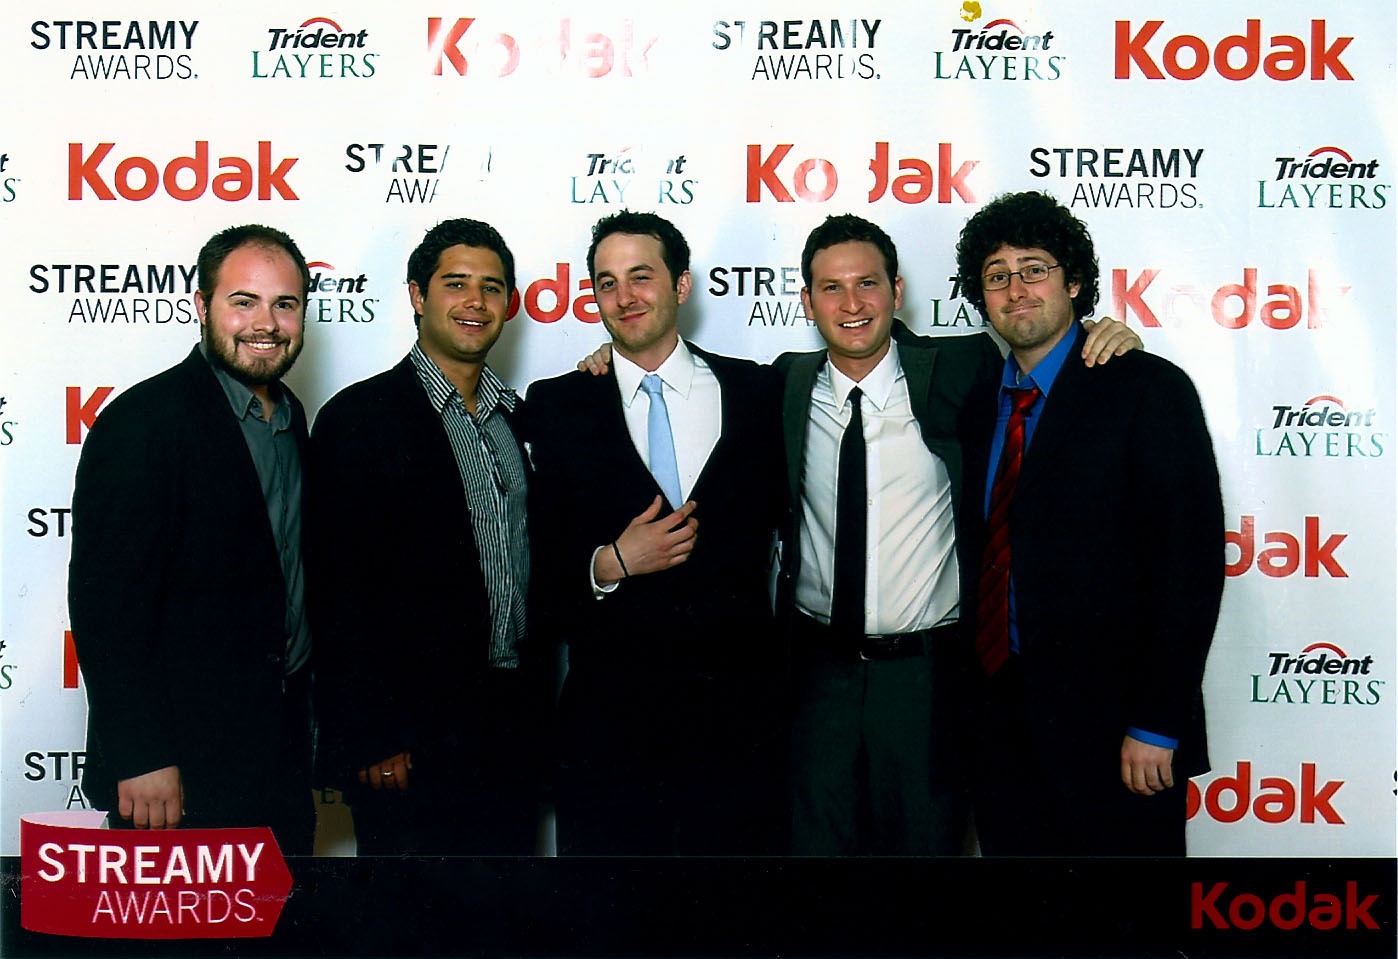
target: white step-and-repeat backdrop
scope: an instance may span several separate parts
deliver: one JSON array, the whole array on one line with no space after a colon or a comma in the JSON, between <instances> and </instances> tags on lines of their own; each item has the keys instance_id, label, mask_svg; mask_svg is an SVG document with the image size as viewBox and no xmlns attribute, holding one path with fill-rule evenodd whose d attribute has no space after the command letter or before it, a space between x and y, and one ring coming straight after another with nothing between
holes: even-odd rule
<instances>
[{"instance_id":1,"label":"white step-and-repeat backdrop","mask_svg":"<svg viewBox=\"0 0 1398 959\"><path fill-rule=\"evenodd\" d=\"M20 814L80 806L85 710L83 675L65 635L69 516L74 469L87 427L114 394L182 358L195 340L194 254L212 232L240 221L285 228L314 263L306 352L289 379L312 413L337 389L397 362L415 336L404 278L406 257L428 226L463 214L495 223L519 259L520 302L491 363L515 387L563 371L603 340L585 270L589 224L624 205L671 217L691 239L697 294L686 308L685 334L711 350L763 359L820 343L800 304L799 251L806 233L829 213L854 212L880 222L900 244L907 319L920 332L958 336L982 327L952 279L956 231L978 207L1002 191L1046 189L1071 206L1094 233L1104 277L1100 314L1121 318L1193 376L1203 398L1223 479L1229 580L1205 681L1214 772L1191 783L1190 847L1200 855L1393 855L1395 851L1395 212L1395 12L1392 2L916 2L865 0L666 5L603 2L429 3L16 2L0 11L0 295L0 467L2 471L0 854L17 855ZM403 523L431 522L430 514L405 510Z\"/></svg>"}]
</instances>

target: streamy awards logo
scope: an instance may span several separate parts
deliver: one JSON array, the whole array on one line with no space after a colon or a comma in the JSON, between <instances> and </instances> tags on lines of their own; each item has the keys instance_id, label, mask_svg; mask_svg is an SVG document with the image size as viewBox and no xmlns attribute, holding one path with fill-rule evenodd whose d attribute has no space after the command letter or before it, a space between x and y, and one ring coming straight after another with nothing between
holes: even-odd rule
<instances>
[{"instance_id":1,"label":"streamy awards logo","mask_svg":"<svg viewBox=\"0 0 1398 959\"><path fill-rule=\"evenodd\" d=\"M188 80L196 77L192 52L199 21L171 20L35 20L30 25L30 47L41 52L60 55L67 64L70 80Z\"/></svg>"},{"instance_id":2,"label":"streamy awards logo","mask_svg":"<svg viewBox=\"0 0 1398 959\"><path fill-rule=\"evenodd\" d=\"M1110 146L1037 146L1030 149L1028 173L1036 178L1057 180L1053 191L1061 195L1072 189L1069 206L1075 208L1122 208L1136 210L1190 210L1199 208L1198 180L1205 151L1203 147L1175 146L1168 147L1154 146L1118 147Z\"/></svg>"},{"instance_id":3,"label":"streamy awards logo","mask_svg":"<svg viewBox=\"0 0 1398 959\"><path fill-rule=\"evenodd\" d=\"M877 63L877 44L883 19L847 18L748 21L740 19L714 21L711 47L731 59L741 59L751 81L827 81L880 79Z\"/></svg>"},{"instance_id":4,"label":"streamy awards logo","mask_svg":"<svg viewBox=\"0 0 1398 959\"><path fill-rule=\"evenodd\" d=\"M799 265L760 265L737 264L715 266L710 269L705 293L710 297L737 302L747 313L747 326L752 327L769 327L810 326L815 324L805 313L800 296L803 282Z\"/></svg>"},{"instance_id":5,"label":"streamy awards logo","mask_svg":"<svg viewBox=\"0 0 1398 959\"><path fill-rule=\"evenodd\" d=\"M400 143L366 142L347 143L345 170L355 175L356 180L371 184L382 193L384 203L411 205L431 204L437 200L440 187L444 184L453 145L435 142ZM475 159L481 180L489 175L493 162L490 146L481 146Z\"/></svg>"},{"instance_id":6,"label":"streamy awards logo","mask_svg":"<svg viewBox=\"0 0 1398 959\"><path fill-rule=\"evenodd\" d=\"M1062 52L1063 45L1052 29L1030 24L1028 20L993 16L977 27L958 24L947 30L948 39L933 52L933 77L938 80L963 81L1009 81L1024 82L1053 81L1061 78L1067 58ZM974 24L983 17L982 4L973 1L960 4L959 19L967 24Z\"/></svg>"},{"instance_id":7,"label":"streamy awards logo","mask_svg":"<svg viewBox=\"0 0 1398 959\"><path fill-rule=\"evenodd\" d=\"M80 786L87 753L80 749L44 749L26 750L23 760L24 768L23 779L54 795L42 805L45 809L88 809L92 806Z\"/></svg>"},{"instance_id":8,"label":"streamy awards logo","mask_svg":"<svg viewBox=\"0 0 1398 959\"><path fill-rule=\"evenodd\" d=\"M197 269L194 265L146 263L37 263L30 266L28 291L44 298L45 313L66 315L66 323L76 326L158 327L187 325L198 322L192 298L197 285ZM49 309L47 305L56 297L58 309Z\"/></svg>"}]
</instances>

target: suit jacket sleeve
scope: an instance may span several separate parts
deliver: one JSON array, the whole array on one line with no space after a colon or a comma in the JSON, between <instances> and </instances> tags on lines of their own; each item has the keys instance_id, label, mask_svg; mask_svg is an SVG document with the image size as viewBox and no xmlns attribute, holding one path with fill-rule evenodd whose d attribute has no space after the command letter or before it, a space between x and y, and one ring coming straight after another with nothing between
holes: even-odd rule
<instances>
[{"instance_id":1,"label":"suit jacket sleeve","mask_svg":"<svg viewBox=\"0 0 1398 959\"><path fill-rule=\"evenodd\" d=\"M527 439L532 467L529 508L533 569L531 574L534 618L532 628L544 643L557 643L569 637L569 624L590 612L588 606L599 601L593 595L589 571L592 554L599 545L613 541L625 529L599 526L602 504L585 502L575 472L579 462L586 462L589 433L580 436L570 435L572 425L564 414L575 407L557 381L543 381L531 385L525 402ZM583 390L590 390L595 384L584 383Z\"/></svg>"},{"instance_id":2,"label":"suit jacket sleeve","mask_svg":"<svg viewBox=\"0 0 1398 959\"><path fill-rule=\"evenodd\" d=\"M165 566L170 560L179 498L165 434L152 423L155 413L118 399L94 424L85 441L78 465L73 496L73 526L69 583L69 602L73 639L86 681L90 713L103 732L101 747L110 771L118 781L180 762L170 729L178 721L169 699L174 680L168 670L179 652L163 648L161 617L167 603Z\"/></svg>"},{"instance_id":3,"label":"suit jacket sleeve","mask_svg":"<svg viewBox=\"0 0 1398 959\"><path fill-rule=\"evenodd\" d=\"M1218 472L1198 395L1188 377L1173 365L1161 363L1156 377L1143 388L1141 404L1129 437L1129 463L1141 526L1137 539L1148 559L1136 586L1144 592L1141 641L1132 646L1135 693L1131 726L1183 739L1189 736L1192 715L1198 708L1200 684L1218 616L1224 580L1223 517Z\"/></svg>"}]
</instances>

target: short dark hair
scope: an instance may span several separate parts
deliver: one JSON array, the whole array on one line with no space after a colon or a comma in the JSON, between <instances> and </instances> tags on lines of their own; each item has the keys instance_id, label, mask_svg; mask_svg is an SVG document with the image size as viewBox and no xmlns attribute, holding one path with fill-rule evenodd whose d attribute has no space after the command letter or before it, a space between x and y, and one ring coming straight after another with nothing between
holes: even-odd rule
<instances>
[{"instance_id":1,"label":"short dark hair","mask_svg":"<svg viewBox=\"0 0 1398 959\"><path fill-rule=\"evenodd\" d=\"M831 215L808 235L802 254L801 267L804 284L808 289L812 283L812 263L815 255L822 250L846 242L866 242L875 246L883 256L888 281L892 284L898 277L898 257L895 245L887 233L876 224L852 214Z\"/></svg>"},{"instance_id":2,"label":"short dark hair","mask_svg":"<svg viewBox=\"0 0 1398 959\"><path fill-rule=\"evenodd\" d=\"M1079 293L1072 300L1076 320L1086 319L1094 312L1099 294L1099 268L1092 239L1085 224L1049 194L1033 191L1002 194L972 216L962 230L956 247L957 267L963 293L984 317L986 313L985 298L981 283L981 272L986 258L1002 246L1044 249L1063 267L1065 284L1080 283Z\"/></svg>"},{"instance_id":3,"label":"short dark hair","mask_svg":"<svg viewBox=\"0 0 1398 959\"><path fill-rule=\"evenodd\" d=\"M662 247L662 255L673 284L677 287L679 276L690 269L690 248L684 237L675 225L668 220L653 213L622 210L598 220L592 229L592 238L587 254L589 277L595 281L595 253L602 241L613 234L646 235L657 239Z\"/></svg>"},{"instance_id":4,"label":"short dark hair","mask_svg":"<svg viewBox=\"0 0 1398 959\"><path fill-rule=\"evenodd\" d=\"M303 287L303 300L309 292L311 281L307 263L296 243L285 233L275 228L254 224L226 228L212 236L203 246L198 254L197 267L198 290L206 300L211 298L217 285L219 272L224 262L231 253L245 245L253 245L282 250L292 259L301 275Z\"/></svg>"},{"instance_id":5,"label":"short dark hair","mask_svg":"<svg viewBox=\"0 0 1398 959\"><path fill-rule=\"evenodd\" d=\"M456 218L443 221L431 228L411 254L407 263L407 280L416 284L422 295L426 296L432 275L437 270L442 252L451 247L461 245L486 249L497 254L504 270L508 296L513 296L516 288L515 262L511 251L498 231L491 225L481 221L465 218Z\"/></svg>"}]
</instances>

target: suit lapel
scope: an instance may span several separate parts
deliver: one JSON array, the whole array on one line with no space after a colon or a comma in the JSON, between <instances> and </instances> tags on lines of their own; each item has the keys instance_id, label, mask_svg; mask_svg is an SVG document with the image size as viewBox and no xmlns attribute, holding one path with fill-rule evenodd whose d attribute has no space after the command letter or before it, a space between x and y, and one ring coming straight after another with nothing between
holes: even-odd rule
<instances>
[{"instance_id":1,"label":"suit lapel","mask_svg":"<svg viewBox=\"0 0 1398 959\"><path fill-rule=\"evenodd\" d=\"M1080 413L1087 389L1086 369L1076 350L1065 362L1054 382L1028 449L1025 454L1017 484L1017 492L1029 488L1051 465L1060 448L1066 443L1071 443L1075 430L1081 428L1082 420Z\"/></svg>"},{"instance_id":2,"label":"suit lapel","mask_svg":"<svg viewBox=\"0 0 1398 959\"><path fill-rule=\"evenodd\" d=\"M743 400L728 368L720 360L686 340L686 346L695 357L703 360L718 383L720 391L720 432L714 447L702 466L695 482L691 495L696 501L702 498L702 490L711 474L718 472L717 463L729 454L733 446L733 434L738 428L743 413L735 406Z\"/></svg>"},{"instance_id":3,"label":"suit lapel","mask_svg":"<svg viewBox=\"0 0 1398 959\"><path fill-rule=\"evenodd\" d=\"M919 347L913 348L900 348L898 358L907 379L912 412L919 425L929 422L929 399L932 377L937 351L934 347Z\"/></svg>"},{"instance_id":4,"label":"suit lapel","mask_svg":"<svg viewBox=\"0 0 1398 959\"><path fill-rule=\"evenodd\" d=\"M798 355L790 365L784 383L782 416L790 498L791 503L800 505L805 464L804 457L812 392L819 370L827 358L824 351Z\"/></svg>"},{"instance_id":5,"label":"suit lapel","mask_svg":"<svg viewBox=\"0 0 1398 959\"><path fill-rule=\"evenodd\" d=\"M597 441L602 449L618 450L619 464L631 474L630 478L617 477L619 487L630 489L646 483L653 496L664 494L637 450L626 424L619 386L614 371L610 369L602 376L590 377L585 382L585 388L589 399L594 406L595 414L592 418L598 429ZM672 508L678 508L679 504L672 504Z\"/></svg>"}]
</instances>

